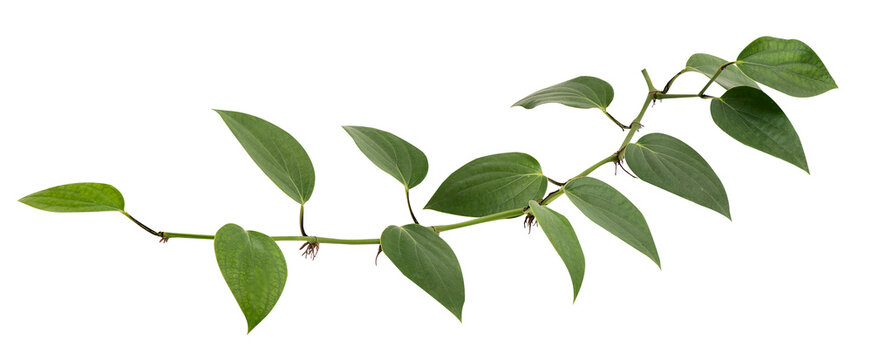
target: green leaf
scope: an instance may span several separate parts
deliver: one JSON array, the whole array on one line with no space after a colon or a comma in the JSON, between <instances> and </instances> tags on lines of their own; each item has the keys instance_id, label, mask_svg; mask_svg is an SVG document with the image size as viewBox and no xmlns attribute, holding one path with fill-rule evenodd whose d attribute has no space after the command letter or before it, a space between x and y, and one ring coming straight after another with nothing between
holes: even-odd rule
<instances>
[{"instance_id":1,"label":"green leaf","mask_svg":"<svg viewBox=\"0 0 872 360\"><path fill-rule=\"evenodd\" d=\"M113 186L100 183L74 183L54 187L34 193L19 199L19 201L32 207L42 210L54 212L87 212L110 211L119 211L123 212L125 203L122 194Z\"/></svg>"},{"instance_id":2,"label":"green leaf","mask_svg":"<svg viewBox=\"0 0 872 360\"><path fill-rule=\"evenodd\" d=\"M281 250L272 238L259 232L247 231L235 224L227 224L216 232L214 243L215 253L220 270L225 280L248 322L248 333L267 316L278 300L283 290L287 277L287 266Z\"/></svg>"},{"instance_id":3,"label":"green leaf","mask_svg":"<svg viewBox=\"0 0 872 360\"><path fill-rule=\"evenodd\" d=\"M744 144L786 161L808 172L808 166L800 140L788 118L775 102L761 90L747 87L738 87L729 90L718 99L713 99L710 108L711 114L714 121L721 129L735 139Z\"/></svg>"},{"instance_id":4,"label":"green leaf","mask_svg":"<svg viewBox=\"0 0 872 360\"><path fill-rule=\"evenodd\" d=\"M635 143L627 145L625 158L631 169L640 179L719 213L730 219L729 203L723 185L713 170L699 154L685 143L673 137L658 133L654 133L643 136Z\"/></svg>"},{"instance_id":5,"label":"green leaf","mask_svg":"<svg viewBox=\"0 0 872 360\"><path fill-rule=\"evenodd\" d=\"M532 212L543 231L550 241L567 268L573 285L573 302L576 300L582 283L585 269L585 262L584 255L576 235L570 223L564 216L549 208L541 206L535 201L531 200L528 204Z\"/></svg>"},{"instance_id":6,"label":"green leaf","mask_svg":"<svg viewBox=\"0 0 872 360\"><path fill-rule=\"evenodd\" d=\"M792 96L801 97L809 97L814 96L838 87L819 57L809 46L798 40L790 40L771 37L760 37L748 45L738 56L737 65L746 75L759 82L772 88Z\"/></svg>"},{"instance_id":7,"label":"green leaf","mask_svg":"<svg viewBox=\"0 0 872 360\"><path fill-rule=\"evenodd\" d=\"M303 204L310 198L314 188L315 175L312 163L306 152L296 139L280 128L264 120L254 116L238 112L215 110L222 118L243 147L254 161L263 171L281 190L298 203Z\"/></svg>"},{"instance_id":8,"label":"green leaf","mask_svg":"<svg viewBox=\"0 0 872 360\"><path fill-rule=\"evenodd\" d=\"M700 53L698 53L691 56L686 63L686 68L691 71L699 72L710 78L717 72L720 67L729 62L716 56ZM729 65L722 71L714 81L726 89L728 89L739 86L748 86L758 88L758 85L751 79L744 74L734 65Z\"/></svg>"},{"instance_id":9,"label":"green leaf","mask_svg":"<svg viewBox=\"0 0 872 360\"><path fill-rule=\"evenodd\" d=\"M462 309L465 299L464 283L459 263L454 253L448 244L435 233L432 229L415 224L411 224L400 227L392 225L385 229L381 236L381 245L385 254L396 266L400 272L430 295L461 320Z\"/></svg>"},{"instance_id":10,"label":"green leaf","mask_svg":"<svg viewBox=\"0 0 872 360\"><path fill-rule=\"evenodd\" d=\"M531 109L542 104L549 103L557 103L572 107L585 109L592 108L599 108L603 110L610 104L614 97L614 92L612 87L606 82L598 78L587 76L581 76L565 82L560 83L533 93L515 103L511 106L521 106L527 109Z\"/></svg>"},{"instance_id":11,"label":"green leaf","mask_svg":"<svg viewBox=\"0 0 872 360\"><path fill-rule=\"evenodd\" d=\"M388 132L368 127L354 126L344 126L344 128L352 138L361 151L377 166L404 184L407 189L411 189L423 181L428 171L428 162L424 153L414 146L402 139Z\"/></svg>"},{"instance_id":12,"label":"green leaf","mask_svg":"<svg viewBox=\"0 0 872 360\"><path fill-rule=\"evenodd\" d=\"M641 212L620 192L602 181L588 177L582 177L567 183L564 188L565 192L572 203L586 216L595 223L636 249L651 259L660 267L660 261L658 253L647 223Z\"/></svg>"},{"instance_id":13,"label":"green leaf","mask_svg":"<svg viewBox=\"0 0 872 360\"><path fill-rule=\"evenodd\" d=\"M524 207L530 199L541 199L546 190L547 181L538 162L532 156L522 153L503 153L482 157L471 161L454 172L443 182L424 208L459 215L477 217Z\"/></svg>"}]
</instances>

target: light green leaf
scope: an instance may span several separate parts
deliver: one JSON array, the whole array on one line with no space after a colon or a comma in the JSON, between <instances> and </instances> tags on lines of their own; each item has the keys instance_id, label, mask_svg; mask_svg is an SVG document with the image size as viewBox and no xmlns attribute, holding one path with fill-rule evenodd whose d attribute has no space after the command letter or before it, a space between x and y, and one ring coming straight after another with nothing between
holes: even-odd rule
<instances>
[{"instance_id":1,"label":"light green leaf","mask_svg":"<svg viewBox=\"0 0 872 360\"><path fill-rule=\"evenodd\" d=\"M465 293L462 273L458 260L449 245L443 240L430 228L414 224L399 227L391 226L385 229L381 236L381 246L386 255L406 277L416 284L454 314L460 321L465 297Z\"/></svg>"},{"instance_id":2,"label":"light green leaf","mask_svg":"<svg viewBox=\"0 0 872 360\"><path fill-rule=\"evenodd\" d=\"M404 184L407 189L411 189L423 181L428 171L428 162L424 153L414 146L402 139L388 132L368 127L354 126L344 126L344 128L353 139L361 151L377 166Z\"/></svg>"},{"instance_id":3,"label":"light green leaf","mask_svg":"<svg viewBox=\"0 0 872 360\"><path fill-rule=\"evenodd\" d=\"M546 190L547 181L538 162L529 155L521 153L503 153L483 157L473 160L454 172L442 183L428 203L425 208L458 215L477 217L524 207L530 199L541 199Z\"/></svg>"},{"instance_id":4,"label":"light green leaf","mask_svg":"<svg viewBox=\"0 0 872 360\"><path fill-rule=\"evenodd\" d=\"M700 72L710 78L717 72L720 67L729 62L725 60L709 54L698 53L691 56L686 63L686 68L690 71ZM739 86L748 86L758 88L758 85L751 79L744 74L734 65L729 65L722 71L714 81L726 89L728 89Z\"/></svg>"},{"instance_id":5,"label":"light green leaf","mask_svg":"<svg viewBox=\"0 0 872 360\"><path fill-rule=\"evenodd\" d=\"M790 40L771 37L760 37L748 45L738 56L737 65L746 75L759 82L772 88L792 96L801 97L808 97L815 96L838 87L818 55L807 45L798 40Z\"/></svg>"},{"instance_id":6,"label":"light green leaf","mask_svg":"<svg viewBox=\"0 0 872 360\"><path fill-rule=\"evenodd\" d=\"M527 109L531 109L542 104L549 103L557 103L572 107L585 109L592 108L599 108L603 110L610 104L614 97L614 92L612 87L606 82L598 78L587 76L581 76L565 82L537 91L518 101L512 106L521 106Z\"/></svg>"},{"instance_id":7,"label":"light green leaf","mask_svg":"<svg viewBox=\"0 0 872 360\"><path fill-rule=\"evenodd\" d=\"M658 253L646 221L641 212L621 193L609 185L599 180L588 177L583 177L571 181L565 185L564 190L571 202L589 219L653 260L660 267L660 261Z\"/></svg>"},{"instance_id":8,"label":"light green leaf","mask_svg":"<svg viewBox=\"0 0 872 360\"><path fill-rule=\"evenodd\" d=\"M287 266L281 250L272 238L259 232L247 231L235 224L226 224L215 234L214 247L217 260L221 273L240 307L247 321L249 332L267 316L278 300L283 290L287 277Z\"/></svg>"},{"instance_id":9,"label":"light green leaf","mask_svg":"<svg viewBox=\"0 0 872 360\"><path fill-rule=\"evenodd\" d=\"M312 163L306 152L296 139L280 128L260 118L239 112L215 110L222 118L243 147L254 161L263 171L281 190L298 203L303 204L310 198L314 188L315 175Z\"/></svg>"},{"instance_id":10,"label":"light green leaf","mask_svg":"<svg viewBox=\"0 0 872 360\"><path fill-rule=\"evenodd\" d=\"M808 172L808 166L800 140L795 130L787 117L775 102L761 90L747 87L738 87L729 90L718 99L712 99L710 109L713 120L721 129L735 139L744 144L786 161Z\"/></svg>"},{"instance_id":11,"label":"light green leaf","mask_svg":"<svg viewBox=\"0 0 872 360\"><path fill-rule=\"evenodd\" d=\"M555 249L567 268L573 285L573 303L577 297L583 280L585 268L585 262L584 255L576 235L570 223L564 216L549 208L541 206L535 201L531 200L528 205L535 218Z\"/></svg>"},{"instance_id":12,"label":"light green leaf","mask_svg":"<svg viewBox=\"0 0 872 360\"><path fill-rule=\"evenodd\" d=\"M729 204L723 185L713 170L699 154L685 143L673 137L658 133L653 133L644 136L635 143L628 145L626 149L626 161L633 172L642 180L703 206L711 209L730 218Z\"/></svg>"},{"instance_id":13,"label":"light green leaf","mask_svg":"<svg viewBox=\"0 0 872 360\"><path fill-rule=\"evenodd\" d=\"M32 207L42 210L54 212L87 212L110 211L119 211L123 212L125 203L122 194L113 186L100 183L74 183L54 187L34 193L19 199L19 201Z\"/></svg>"}]
</instances>

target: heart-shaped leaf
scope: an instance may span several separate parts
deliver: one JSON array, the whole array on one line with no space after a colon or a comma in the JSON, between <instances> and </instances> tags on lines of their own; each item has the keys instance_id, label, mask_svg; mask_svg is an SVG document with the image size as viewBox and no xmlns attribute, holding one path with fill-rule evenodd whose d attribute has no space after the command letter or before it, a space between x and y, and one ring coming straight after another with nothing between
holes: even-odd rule
<instances>
[{"instance_id":1,"label":"heart-shaped leaf","mask_svg":"<svg viewBox=\"0 0 872 360\"><path fill-rule=\"evenodd\" d=\"M385 254L405 276L424 290L461 320L462 310L465 299L465 292L461 269L458 261L450 246L435 233L432 229L415 224L400 226L391 226L385 229L381 236L381 245Z\"/></svg>"},{"instance_id":2,"label":"heart-shaped leaf","mask_svg":"<svg viewBox=\"0 0 872 360\"><path fill-rule=\"evenodd\" d=\"M280 128L260 118L247 114L231 111L215 110L222 118L243 147L253 160L262 170L281 190L298 203L303 204L310 198L314 188L315 175L312 163L306 152L295 138Z\"/></svg>"},{"instance_id":3,"label":"heart-shaped leaf","mask_svg":"<svg viewBox=\"0 0 872 360\"><path fill-rule=\"evenodd\" d=\"M729 62L725 60L709 54L698 53L693 55L687 60L686 67L688 70L698 72L703 74L710 78L717 72L719 68ZM722 71L714 81L726 89L728 89L739 86L748 86L756 88L759 86L755 82L744 74L734 65L729 65Z\"/></svg>"},{"instance_id":4,"label":"heart-shaped leaf","mask_svg":"<svg viewBox=\"0 0 872 360\"><path fill-rule=\"evenodd\" d=\"M53 187L34 193L19 199L20 202L41 210L55 212L77 212L124 211L125 202L121 193L111 185L99 183L75 183Z\"/></svg>"},{"instance_id":5,"label":"heart-shaped leaf","mask_svg":"<svg viewBox=\"0 0 872 360\"><path fill-rule=\"evenodd\" d=\"M368 127L354 126L344 126L343 128L347 131L361 151L377 166L401 182L407 189L411 189L423 181L428 171L428 162L424 153L414 146L402 139L388 132Z\"/></svg>"},{"instance_id":6,"label":"heart-shaped leaf","mask_svg":"<svg viewBox=\"0 0 872 360\"><path fill-rule=\"evenodd\" d=\"M729 203L722 183L709 165L698 153L685 143L668 135L657 133L653 133L644 136L635 143L627 145L625 156L627 163L631 169L640 179L705 207L709 208L730 218Z\"/></svg>"},{"instance_id":7,"label":"heart-shaped leaf","mask_svg":"<svg viewBox=\"0 0 872 360\"><path fill-rule=\"evenodd\" d=\"M599 180L588 177L583 177L571 181L565 185L564 189L567 196L574 205L586 216L595 223L619 238L648 257L660 267L660 261L658 253L646 221L641 212L621 193L609 185Z\"/></svg>"},{"instance_id":8,"label":"heart-shaped leaf","mask_svg":"<svg viewBox=\"0 0 872 360\"><path fill-rule=\"evenodd\" d=\"M570 223L564 216L549 208L541 206L536 201L530 200L528 205L536 220L550 241L567 268L573 285L573 303L577 297L583 280L585 268L585 262L584 255L576 235Z\"/></svg>"},{"instance_id":9,"label":"heart-shaped leaf","mask_svg":"<svg viewBox=\"0 0 872 360\"><path fill-rule=\"evenodd\" d=\"M806 44L798 40L790 40L771 37L760 37L748 45L738 56L737 65L746 75L759 82L772 88L792 96L801 97L808 97L815 96L837 87L836 83L817 54Z\"/></svg>"},{"instance_id":10,"label":"heart-shaped leaf","mask_svg":"<svg viewBox=\"0 0 872 360\"><path fill-rule=\"evenodd\" d=\"M590 108L599 108L603 110L610 104L614 97L614 91L610 84L598 78L587 76L581 76L565 82L551 86L533 93L513 104L513 106L521 106L527 109L531 109L539 105L547 103L557 103L572 107L585 109Z\"/></svg>"},{"instance_id":11,"label":"heart-shaped leaf","mask_svg":"<svg viewBox=\"0 0 872 360\"><path fill-rule=\"evenodd\" d=\"M547 181L538 162L532 156L522 153L503 153L483 157L473 160L454 172L443 182L424 208L459 215L477 217L524 207L530 199L541 199L546 190Z\"/></svg>"},{"instance_id":12,"label":"heart-shaped leaf","mask_svg":"<svg viewBox=\"0 0 872 360\"><path fill-rule=\"evenodd\" d=\"M744 144L786 161L808 172L808 166L800 140L795 130L787 117L777 104L761 90L747 87L737 87L729 90L719 98L712 99L710 109L713 120L721 129L735 139Z\"/></svg>"},{"instance_id":13,"label":"heart-shaped leaf","mask_svg":"<svg viewBox=\"0 0 872 360\"><path fill-rule=\"evenodd\" d=\"M283 290L287 277L287 266L281 250L272 238L259 232L247 231L235 224L226 224L215 234L214 247L217 260L221 273L240 307L247 321L249 332L267 316L278 300Z\"/></svg>"}]
</instances>

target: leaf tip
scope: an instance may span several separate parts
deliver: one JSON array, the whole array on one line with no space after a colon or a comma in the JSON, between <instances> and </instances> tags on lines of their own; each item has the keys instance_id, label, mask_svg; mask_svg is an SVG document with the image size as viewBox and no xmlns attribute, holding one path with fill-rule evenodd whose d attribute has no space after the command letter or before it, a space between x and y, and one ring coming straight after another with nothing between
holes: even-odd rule
<instances>
[{"instance_id":1,"label":"leaf tip","mask_svg":"<svg viewBox=\"0 0 872 360\"><path fill-rule=\"evenodd\" d=\"M458 320L462 325L463 320L462 319L462 304L459 308L455 309L450 309L450 310L452 313Z\"/></svg>"},{"instance_id":2,"label":"leaf tip","mask_svg":"<svg viewBox=\"0 0 872 360\"><path fill-rule=\"evenodd\" d=\"M524 99L518 101L509 107L514 107L519 106L525 109L531 109L535 107L535 105L532 105L524 102Z\"/></svg>"}]
</instances>

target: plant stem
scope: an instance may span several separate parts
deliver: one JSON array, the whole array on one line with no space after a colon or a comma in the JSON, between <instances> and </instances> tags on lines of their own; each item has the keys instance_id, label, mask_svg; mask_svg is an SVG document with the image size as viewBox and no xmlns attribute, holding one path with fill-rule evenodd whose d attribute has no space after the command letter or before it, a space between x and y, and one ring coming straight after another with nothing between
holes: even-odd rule
<instances>
[{"instance_id":1,"label":"plant stem","mask_svg":"<svg viewBox=\"0 0 872 360\"><path fill-rule=\"evenodd\" d=\"M697 98L702 97L698 94L667 94L659 93L654 97L658 100L666 99L681 98Z\"/></svg>"},{"instance_id":2,"label":"plant stem","mask_svg":"<svg viewBox=\"0 0 872 360\"><path fill-rule=\"evenodd\" d=\"M125 216L136 224L143 229L153 235L157 236L162 237L161 233L153 230L147 226L140 222L125 211L122 212Z\"/></svg>"},{"instance_id":3,"label":"plant stem","mask_svg":"<svg viewBox=\"0 0 872 360\"><path fill-rule=\"evenodd\" d=\"M301 234L302 236L306 237L307 235L304 228L304 207L301 203L300 207L299 222L299 223Z\"/></svg>"},{"instance_id":4,"label":"plant stem","mask_svg":"<svg viewBox=\"0 0 872 360\"><path fill-rule=\"evenodd\" d=\"M708 88L716 79L725 68L735 63L734 61L722 65L713 75L707 83L698 94L699 97L703 97L704 93Z\"/></svg>"},{"instance_id":5,"label":"plant stem","mask_svg":"<svg viewBox=\"0 0 872 360\"><path fill-rule=\"evenodd\" d=\"M408 209L413 221L415 224L419 224L418 220L416 218L411 205L410 203L409 192L409 190L407 186L405 189L405 194L407 202Z\"/></svg>"},{"instance_id":6,"label":"plant stem","mask_svg":"<svg viewBox=\"0 0 872 360\"><path fill-rule=\"evenodd\" d=\"M645 79L649 92L657 91L655 87L654 87L649 75L648 74L646 69L644 69L641 71Z\"/></svg>"},{"instance_id":7,"label":"plant stem","mask_svg":"<svg viewBox=\"0 0 872 360\"><path fill-rule=\"evenodd\" d=\"M378 244L380 239L341 239L310 236L276 236L271 238L277 241L301 241L325 243L344 244ZM164 232L164 236L168 238L181 238L202 239L213 240L215 235L191 234Z\"/></svg>"},{"instance_id":8,"label":"plant stem","mask_svg":"<svg viewBox=\"0 0 872 360\"><path fill-rule=\"evenodd\" d=\"M686 68L680 71L670 79L661 92L663 94L665 94L670 90L672 85L677 78L684 73L688 71L688 69Z\"/></svg>"},{"instance_id":9,"label":"plant stem","mask_svg":"<svg viewBox=\"0 0 872 360\"><path fill-rule=\"evenodd\" d=\"M656 90L648 93L642 108L634 121L631 123L631 127L629 132L620 146L618 151L616 155L617 157L617 161L621 161L623 159L624 153L623 155L624 150L641 126L641 121L647 109L653 100Z\"/></svg>"},{"instance_id":10,"label":"plant stem","mask_svg":"<svg viewBox=\"0 0 872 360\"><path fill-rule=\"evenodd\" d=\"M622 129L622 131L629 128L630 127L621 123L608 112L607 110L603 109L602 110L603 112L608 118Z\"/></svg>"},{"instance_id":11,"label":"plant stem","mask_svg":"<svg viewBox=\"0 0 872 360\"><path fill-rule=\"evenodd\" d=\"M496 220L506 219L524 215L524 208L520 209L515 209L501 212L481 217L458 223L446 225L432 226L434 231L439 232L451 230Z\"/></svg>"}]
</instances>

